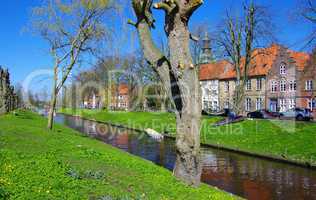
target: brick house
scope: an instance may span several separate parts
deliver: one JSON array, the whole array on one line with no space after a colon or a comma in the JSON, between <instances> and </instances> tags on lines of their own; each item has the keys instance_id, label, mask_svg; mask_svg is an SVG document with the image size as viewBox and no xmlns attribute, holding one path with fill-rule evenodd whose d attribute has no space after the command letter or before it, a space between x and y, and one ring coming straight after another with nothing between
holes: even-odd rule
<instances>
[{"instance_id":1,"label":"brick house","mask_svg":"<svg viewBox=\"0 0 316 200\"><path fill-rule=\"evenodd\" d=\"M236 83L235 73L233 67L229 62L225 61L221 61L213 64L209 64L201 65L200 75L200 79L202 90L202 101L203 109L211 107L213 112L216 104L216 111L232 107L234 99L234 95ZM252 73L247 82L247 86L245 90L246 101L245 104L245 110L250 111L258 109L261 109L265 107L265 86L266 82L264 74L258 72Z\"/></svg>"},{"instance_id":2,"label":"brick house","mask_svg":"<svg viewBox=\"0 0 316 200\"><path fill-rule=\"evenodd\" d=\"M309 55L305 53L297 52L288 49L279 45L274 44L267 48L259 49L254 50L254 58L249 69L248 78L245 89L245 100L244 104L245 108L245 112L249 112L265 108L272 111L285 110L296 106L307 107L304 101L311 96L311 91L305 91L296 87L308 84L306 81L316 76L311 76L312 72L316 68L306 64L309 59ZM200 70L200 79L202 83L209 82L218 82L218 87L217 96L207 96L205 90L206 86L202 84L202 93L203 109L213 98L218 99L219 109L230 108L234 101L236 74L234 67L228 61L218 61L220 62L208 64L202 64ZM303 79L303 76L304 72L306 73ZM314 80L311 84L315 84Z\"/></svg>"},{"instance_id":3,"label":"brick house","mask_svg":"<svg viewBox=\"0 0 316 200\"><path fill-rule=\"evenodd\" d=\"M303 98L305 92L303 88L304 82L302 75L304 70L311 68L307 64L309 59L309 55L305 53L299 52L295 52L284 47L280 46L276 46L277 50L276 56L274 59L273 64L267 75L268 82L266 91L267 91L266 99L267 101L267 109L274 111L280 111L282 112L296 107L300 107L307 108L305 104L301 104L305 97Z\"/></svg>"},{"instance_id":4,"label":"brick house","mask_svg":"<svg viewBox=\"0 0 316 200\"><path fill-rule=\"evenodd\" d=\"M298 94L297 103L298 107L300 107L309 108L314 114L314 118L316 118L316 49L315 49L310 57L310 58L307 64L300 74L299 89L300 93Z\"/></svg>"},{"instance_id":5,"label":"brick house","mask_svg":"<svg viewBox=\"0 0 316 200\"><path fill-rule=\"evenodd\" d=\"M114 110L128 110L129 106L129 89L127 84L121 84L117 86L115 85L113 85L111 89L111 101L110 108Z\"/></svg>"}]
</instances>

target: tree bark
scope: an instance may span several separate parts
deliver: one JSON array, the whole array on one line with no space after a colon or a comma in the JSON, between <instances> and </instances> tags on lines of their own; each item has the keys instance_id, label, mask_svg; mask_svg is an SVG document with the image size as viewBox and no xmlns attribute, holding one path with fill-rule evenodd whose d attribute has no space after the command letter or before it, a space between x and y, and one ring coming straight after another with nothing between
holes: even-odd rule
<instances>
[{"instance_id":1,"label":"tree bark","mask_svg":"<svg viewBox=\"0 0 316 200\"><path fill-rule=\"evenodd\" d=\"M53 96L50 103L50 107L48 115L48 123L47 128L50 130L52 130L53 126L54 119L54 115L56 104L57 99L56 94L54 91L52 95L53 95Z\"/></svg>"},{"instance_id":2,"label":"tree bark","mask_svg":"<svg viewBox=\"0 0 316 200\"><path fill-rule=\"evenodd\" d=\"M165 20L165 31L167 35L170 52L170 58L168 58L154 45L149 27L153 27L153 20L150 9L152 0L133 0L133 7L139 22L133 25L137 28L145 58L154 67L162 82L165 90L175 106L176 122L177 122L176 153L177 157L173 173L177 178L189 185L196 186L200 184L201 169L200 154L200 133L201 107L200 88L198 74L198 69L194 66L189 46L190 34L188 27L189 18L193 13L204 1L198 0L191 0L163 1L154 5L155 8L165 10L166 15Z\"/></svg>"},{"instance_id":3,"label":"tree bark","mask_svg":"<svg viewBox=\"0 0 316 200\"><path fill-rule=\"evenodd\" d=\"M200 182L201 171L200 152L200 126L201 108L200 89L197 68L192 69L191 66L193 62L190 52L189 43L190 33L188 29L187 22L183 20L180 14L178 14L168 19L166 30L168 36L170 52L170 62L174 72L178 72L177 82L172 84L177 84L179 88L181 96L181 105L176 105L178 111L177 116L177 140L176 138L177 156L174 171L174 175L185 182L190 185L198 185ZM170 27L171 23L173 27ZM182 71L181 68L185 68Z\"/></svg>"},{"instance_id":4,"label":"tree bark","mask_svg":"<svg viewBox=\"0 0 316 200\"><path fill-rule=\"evenodd\" d=\"M58 68L56 65L54 68L54 77L53 82L52 95L50 103L50 107L48 115L48 121L47 128L50 130L52 130L53 126L54 118L55 107L56 109L57 96L58 92L56 87L57 87L58 72Z\"/></svg>"},{"instance_id":5,"label":"tree bark","mask_svg":"<svg viewBox=\"0 0 316 200\"><path fill-rule=\"evenodd\" d=\"M242 115L244 110L245 94L245 84L241 82L244 82L242 81L238 81L241 83L237 83L235 88L234 95L234 106L233 111L234 111L236 115Z\"/></svg>"}]
</instances>

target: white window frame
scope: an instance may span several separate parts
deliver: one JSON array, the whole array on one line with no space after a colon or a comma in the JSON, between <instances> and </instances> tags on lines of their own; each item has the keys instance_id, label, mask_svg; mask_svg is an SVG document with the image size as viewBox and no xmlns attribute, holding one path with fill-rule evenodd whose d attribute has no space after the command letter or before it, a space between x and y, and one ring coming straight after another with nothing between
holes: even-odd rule
<instances>
[{"instance_id":1,"label":"white window frame","mask_svg":"<svg viewBox=\"0 0 316 200\"><path fill-rule=\"evenodd\" d=\"M247 111L251 111L251 98L246 98L245 101L246 101L245 104L245 110Z\"/></svg>"},{"instance_id":2,"label":"white window frame","mask_svg":"<svg viewBox=\"0 0 316 200\"><path fill-rule=\"evenodd\" d=\"M278 90L278 82L273 80L271 82L271 92L277 92Z\"/></svg>"},{"instance_id":3,"label":"white window frame","mask_svg":"<svg viewBox=\"0 0 316 200\"><path fill-rule=\"evenodd\" d=\"M311 80L307 80L305 83L305 89L306 91L310 91L313 90L313 81Z\"/></svg>"},{"instance_id":4,"label":"white window frame","mask_svg":"<svg viewBox=\"0 0 316 200\"><path fill-rule=\"evenodd\" d=\"M246 82L246 90L249 91L252 89L251 80L252 79L248 79Z\"/></svg>"},{"instance_id":5,"label":"white window frame","mask_svg":"<svg viewBox=\"0 0 316 200\"><path fill-rule=\"evenodd\" d=\"M290 109L294 109L296 107L296 103L295 99L288 99L288 108Z\"/></svg>"},{"instance_id":6,"label":"white window frame","mask_svg":"<svg viewBox=\"0 0 316 200\"><path fill-rule=\"evenodd\" d=\"M256 110L261 110L263 107L263 99L264 98L260 97L256 99Z\"/></svg>"},{"instance_id":7,"label":"white window frame","mask_svg":"<svg viewBox=\"0 0 316 200\"><path fill-rule=\"evenodd\" d=\"M286 73L286 64L285 63L281 63L280 68L280 75L285 75Z\"/></svg>"},{"instance_id":8,"label":"white window frame","mask_svg":"<svg viewBox=\"0 0 316 200\"><path fill-rule=\"evenodd\" d=\"M309 108L312 112L315 108L316 110L316 98L310 98L312 99L307 99L308 110Z\"/></svg>"},{"instance_id":9,"label":"white window frame","mask_svg":"<svg viewBox=\"0 0 316 200\"><path fill-rule=\"evenodd\" d=\"M280 99L279 100L280 112L285 112L287 108L287 106L286 99L282 99L284 98Z\"/></svg>"},{"instance_id":10,"label":"white window frame","mask_svg":"<svg viewBox=\"0 0 316 200\"><path fill-rule=\"evenodd\" d=\"M280 92L286 92L286 80L282 79L280 82Z\"/></svg>"},{"instance_id":11,"label":"white window frame","mask_svg":"<svg viewBox=\"0 0 316 200\"><path fill-rule=\"evenodd\" d=\"M256 82L256 86L258 91L262 90L262 83L263 79L261 78L257 78Z\"/></svg>"},{"instance_id":12,"label":"white window frame","mask_svg":"<svg viewBox=\"0 0 316 200\"><path fill-rule=\"evenodd\" d=\"M297 89L297 85L296 80L293 80L289 82L289 90L292 91L296 91Z\"/></svg>"}]
</instances>

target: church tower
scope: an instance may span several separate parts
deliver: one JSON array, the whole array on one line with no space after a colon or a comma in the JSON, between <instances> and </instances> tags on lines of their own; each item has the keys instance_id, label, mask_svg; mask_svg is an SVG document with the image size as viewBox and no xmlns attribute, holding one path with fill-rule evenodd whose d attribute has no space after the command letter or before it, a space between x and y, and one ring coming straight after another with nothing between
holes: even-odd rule
<instances>
[{"instance_id":1,"label":"church tower","mask_svg":"<svg viewBox=\"0 0 316 200\"><path fill-rule=\"evenodd\" d=\"M199 60L200 65L201 64L205 64L213 62L212 51L211 47L210 46L210 39L207 32L205 32L205 35L203 39L202 40L202 48Z\"/></svg>"}]
</instances>

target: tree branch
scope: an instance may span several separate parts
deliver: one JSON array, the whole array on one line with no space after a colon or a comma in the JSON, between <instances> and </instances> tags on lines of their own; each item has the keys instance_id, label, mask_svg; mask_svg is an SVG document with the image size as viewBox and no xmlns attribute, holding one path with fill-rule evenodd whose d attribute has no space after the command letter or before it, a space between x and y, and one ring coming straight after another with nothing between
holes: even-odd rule
<instances>
[{"instance_id":1,"label":"tree branch","mask_svg":"<svg viewBox=\"0 0 316 200\"><path fill-rule=\"evenodd\" d=\"M193 12L201 6L204 2L203 0L188 0L188 1L186 5L184 11L185 9L185 14L187 17L188 19L191 16Z\"/></svg>"},{"instance_id":2,"label":"tree branch","mask_svg":"<svg viewBox=\"0 0 316 200\"><path fill-rule=\"evenodd\" d=\"M157 2L159 3L155 3L153 7L156 9L161 9L165 11L165 12L169 14L172 10L172 9L167 3L161 2Z\"/></svg>"}]
</instances>

